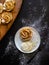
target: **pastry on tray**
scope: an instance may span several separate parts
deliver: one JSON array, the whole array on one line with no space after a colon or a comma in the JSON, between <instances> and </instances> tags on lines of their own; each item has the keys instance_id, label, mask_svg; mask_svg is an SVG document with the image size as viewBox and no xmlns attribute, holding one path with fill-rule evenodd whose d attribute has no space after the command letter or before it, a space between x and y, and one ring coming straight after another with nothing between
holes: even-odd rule
<instances>
[{"instance_id":1,"label":"pastry on tray","mask_svg":"<svg viewBox=\"0 0 49 65\"><path fill-rule=\"evenodd\" d=\"M3 11L3 5L4 4L0 3L0 13L4 12Z\"/></svg>"},{"instance_id":2,"label":"pastry on tray","mask_svg":"<svg viewBox=\"0 0 49 65\"><path fill-rule=\"evenodd\" d=\"M32 29L29 27L25 27L21 29L20 32L20 37L22 40L23 41L27 41L31 40L32 36Z\"/></svg>"},{"instance_id":3,"label":"pastry on tray","mask_svg":"<svg viewBox=\"0 0 49 65\"><path fill-rule=\"evenodd\" d=\"M12 1L5 1L4 6L6 11L12 11L13 10L15 5L14 5Z\"/></svg>"},{"instance_id":4,"label":"pastry on tray","mask_svg":"<svg viewBox=\"0 0 49 65\"><path fill-rule=\"evenodd\" d=\"M13 16L12 18L12 13L10 12L3 12L2 15L2 23L8 23L12 20Z\"/></svg>"}]
</instances>

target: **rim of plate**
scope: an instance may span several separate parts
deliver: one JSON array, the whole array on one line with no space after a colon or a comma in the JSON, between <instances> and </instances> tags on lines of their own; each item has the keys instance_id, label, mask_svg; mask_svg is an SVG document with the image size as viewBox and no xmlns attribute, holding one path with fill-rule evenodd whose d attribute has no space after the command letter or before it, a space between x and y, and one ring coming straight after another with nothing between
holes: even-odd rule
<instances>
[{"instance_id":1,"label":"rim of plate","mask_svg":"<svg viewBox=\"0 0 49 65\"><path fill-rule=\"evenodd\" d=\"M21 27L16 33L14 39L15 45L19 51L23 52L24 53L32 53L38 49L40 45L41 39L40 35L37 30L33 27L29 26L23 26L25 27ZM24 28L27 27L34 29L38 35L39 39L39 44L32 50L28 52L24 52L20 47L19 49L17 44L19 43L16 43L16 36L18 32L19 34L19 31L23 28Z\"/></svg>"}]
</instances>

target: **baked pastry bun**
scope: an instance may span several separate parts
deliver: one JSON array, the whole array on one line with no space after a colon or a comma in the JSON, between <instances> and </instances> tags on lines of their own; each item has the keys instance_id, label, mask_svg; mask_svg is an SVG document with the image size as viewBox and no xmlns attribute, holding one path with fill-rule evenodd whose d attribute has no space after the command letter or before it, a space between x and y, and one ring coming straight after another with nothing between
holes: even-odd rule
<instances>
[{"instance_id":1,"label":"baked pastry bun","mask_svg":"<svg viewBox=\"0 0 49 65\"><path fill-rule=\"evenodd\" d=\"M13 2L9 1L6 1L4 4L5 10L8 11L12 11L14 9L14 5Z\"/></svg>"},{"instance_id":2,"label":"baked pastry bun","mask_svg":"<svg viewBox=\"0 0 49 65\"><path fill-rule=\"evenodd\" d=\"M20 37L22 40L23 41L27 41L31 40L32 36L33 32L32 34L32 29L29 27L25 27L21 29L20 32Z\"/></svg>"},{"instance_id":3,"label":"baked pastry bun","mask_svg":"<svg viewBox=\"0 0 49 65\"><path fill-rule=\"evenodd\" d=\"M12 13L8 12L3 12L2 15L2 23L9 23L12 19Z\"/></svg>"},{"instance_id":4,"label":"baked pastry bun","mask_svg":"<svg viewBox=\"0 0 49 65\"><path fill-rule=\"evenodd\" d=\"M4 12L3 11L3 5L4 4L0 3L0 13Z\"/></svg>"}]
</instances>

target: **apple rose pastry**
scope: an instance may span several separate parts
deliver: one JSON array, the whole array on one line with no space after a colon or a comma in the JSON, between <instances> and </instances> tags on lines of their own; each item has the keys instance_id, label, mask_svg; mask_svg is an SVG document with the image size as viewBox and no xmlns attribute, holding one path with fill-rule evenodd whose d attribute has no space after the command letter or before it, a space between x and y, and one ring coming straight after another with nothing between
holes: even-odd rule
<instances>
[{"instance_id":1,"label":"apple rose pastry","mask_svg":"<svg viewBox=\"0 0 49 65\"><path fill-rule=\"evenodd\" d=\"M5 9L6 11L10 11L14 9L14 5L13 2L9 1L6 1L4 4Z\"/></svg>"},{"instance_id":2,"label":"apple rose pastry","mask_svg":"<svg viewBox=\"0 0 49 65\"><path fill-rule=\"evenodd\" d=\"M4 4L0 3L0 13L4 12L3 11L3 5Z\"/></svg>"},{"instance_id":3,"label":"apple rose pastry","mask_svg":"<svg viewBox=\"0 0 49 65\"><path fill-rule=\"evenodd\" d=\"M25 27L21 29L20 32L20 36L22 40L23 41L27 41L31 40L32 36L32 29L29 27Z\"/></svg>"},{"instance_id":4,"label":"apple rose pastry","mask_svg":"<svg viewBox=\"0 0 49 65\"><path fill-rule=\"evenodd\" d=\"M2 23L9 23L12 19L12 13L8 12L3 12L2 15Z\"/></svg>"}]
</instances>

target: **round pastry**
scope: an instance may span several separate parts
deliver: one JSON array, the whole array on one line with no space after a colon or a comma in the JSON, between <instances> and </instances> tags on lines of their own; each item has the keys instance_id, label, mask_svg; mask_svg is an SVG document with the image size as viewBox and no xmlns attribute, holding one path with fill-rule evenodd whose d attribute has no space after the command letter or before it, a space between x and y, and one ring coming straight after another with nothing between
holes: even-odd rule
<instances>
[{"instance_id":1,"label":"round pastry","mask_svg":"<svg viewBox=\"0 0 49 65\"><path fill-rule=\"evenodd\" d=\"M22 41L26 41L31 40L32 36L32 29L29 27L25 27L21 29L20 32L20 36L22 40Z\"/></svg>"},{"instance_id":2,"label":"round pastry","mask_svg":"<svg viewBox=\"0 0 49 65\"><path fill-rule=\"evenodd\" d=\"M9 1L6 1L4 4L5 9L6 11L10 11L14 9L14 5L13 2Z\"/></svg>"},{"instance_id":3,"label":"round pastry","mask_svg":"<svg viewBox=\"0 0 49 65\"><path fill-rule=\"evenodd\" d=\"M12 19L12 13L8 12L3 12L2 15L2 23L9 23Z\"/></svg>"},{"instance_id":4,"label":"round pastry","mask_svg":"<svg viewBox=\"0 0 49 65\"><path fill-rule=\"evenodd\" d=\"M0 13L4 12L3 11L3 5L4 4L0 3Z\"/></svg>"},{"instance_id":5,"label":"round pastry","mask_svg":"<svg viewBox=\"0 0 49 65\"><path fill-rule=\"evenodd\" d=\"M33 43L29 42L23 42L21 45L21 49L26 52L31 51L34 47Z\"/></svg>"}]
</instances>

